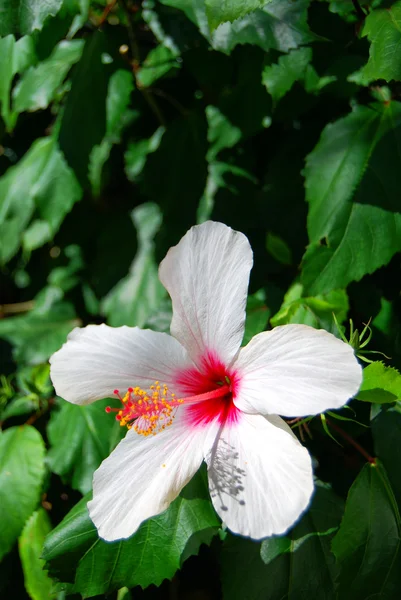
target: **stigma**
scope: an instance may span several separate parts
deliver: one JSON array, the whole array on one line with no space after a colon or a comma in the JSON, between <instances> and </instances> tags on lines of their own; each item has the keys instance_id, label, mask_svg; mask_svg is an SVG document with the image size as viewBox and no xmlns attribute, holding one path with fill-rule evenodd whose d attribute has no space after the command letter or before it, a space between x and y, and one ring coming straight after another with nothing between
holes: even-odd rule
<instances>
[{"instance_id":1,"label":"stigma","mask_svg":"<svg viewBox=\"0 0 401 600\"><path fill-rule=\"evenodd\" d=\"M130 387L124 395L120 394L119 390L114 390L114 394L120 401L123 407L117 408L106 407L106 413L116 412L116 420L123 426L133 429L139 434L145 436L154 435L172 425L178 408L183 404L192 405L224 397L230 392L230 387L221 382L217 388L208 392L182 398L177 398L175 393L171 393L167 385L156 381L147 391L139 387Z\"/></svg>"}]
</instances>

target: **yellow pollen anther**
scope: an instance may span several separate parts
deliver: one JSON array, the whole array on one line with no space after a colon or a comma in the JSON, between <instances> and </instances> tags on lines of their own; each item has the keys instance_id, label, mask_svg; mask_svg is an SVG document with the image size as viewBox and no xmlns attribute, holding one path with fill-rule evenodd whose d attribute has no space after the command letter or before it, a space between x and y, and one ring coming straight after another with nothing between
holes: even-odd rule
<instances>
[{"instance_id":1,"label":"yellow pollen anther","mask_svg":"<svg viewBox=\"0 0 401 600\"><path fill-rule=\"evenodd\" d=\"M221 385L216 389L193 396L178 399L174 393L170 393L167 385L156 382L151 385L149 390L144 390L137 386L134 388L130 387L124 395L120 395L119 391L115 389L114 393L119 399L123 407L119 409L106 407L106 412L117 412L116 418L120 423L121 426L125 426L129 429L133 428L137 433L145 436L154 435L172 425L177 410L180 405L184 403L188 404L208 400L225 397L232 393L230 385Z\"/></svg>"},{"instance_id":2,"label":"yellow pollen anther","mask_svg":"<svg viewBox=\"0 0 401 600\"><path fill-rule=\"evenodd\" d=\"M117 389L115 393L123 405L120 410L112 409L109 406L108 413L112 410L116 410L117 414L116 418L119 422L121 427L125 426L129 429L133 428L137 433L145 436L154 435L172 424L177 407L185 400L181 400L176 399L175 394L169 392L168 386L155 381L147 391L138 386L131 388L123 395L119 394Z\"/></svg>"}]
</instances>

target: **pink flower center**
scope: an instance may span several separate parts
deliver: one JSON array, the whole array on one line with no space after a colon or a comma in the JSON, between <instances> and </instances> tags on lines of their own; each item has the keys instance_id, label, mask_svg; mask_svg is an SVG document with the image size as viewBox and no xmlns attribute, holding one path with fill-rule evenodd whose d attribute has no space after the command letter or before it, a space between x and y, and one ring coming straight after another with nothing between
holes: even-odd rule
<instances>
[{"instance_id":1,"label":"pink flower center","mask_svg":"<svg viewBox=\"0 0 401 600\"><path fill-rule=\"evenodd\" d=\"M200 370L193 368L180 372L176 379L178 386L185 392L199 398L200 401L192 403L188 408L187 413L190 424L196 426L203 426L216 420L221 424L232 424L238 421L240 414L233 401L238 390L239 376L233 369L227 369L214 353L210 352L203 358ZM188 402L185 395L184 402Z\"/></svg>"},{"instance_id":2,"label":"pink flower center","mask_svg":"<svg viewBox=\"0 0 401 600\"><path fill-rule=\"evenodd\" d=\"M171 425L179 406L186 405L186 415L190 426L203 426L215 421L221 424L232 424L237 422L240 414L233 401L238 387L238 377L235 371L227 370L221 362L209 353L202 362L201 369L191 368L180 372L176 377L176 385L185 393L179 398L170 392L168 386L157 381L148 390L144 390L138 387L128 389L125 395L121 396L118 390L113 391L122 403L122 409L107 407L106 412L117 412L116 418L123 427L133 428L138 433L146 436L155 434Z\"/></svg>"}]
</instances>

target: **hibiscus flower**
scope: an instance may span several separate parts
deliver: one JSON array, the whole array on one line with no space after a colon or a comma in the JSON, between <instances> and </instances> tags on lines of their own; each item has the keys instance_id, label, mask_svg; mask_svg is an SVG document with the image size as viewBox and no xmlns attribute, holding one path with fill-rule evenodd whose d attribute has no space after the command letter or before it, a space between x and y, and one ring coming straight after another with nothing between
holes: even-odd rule
<instances>
[{"instance_id":1,"label":"hibiscus flower","mask_svg":"<svg viewBox=\"0 0 401 600\"><path fill-rule=\"evenodd\" d=\"M207 465L210 494L215 509L231 532L257 539L287 531L308 506L313 490L313 476L310 456L281 417L300 417L340 408L358 391L361 381L361 369L351 347L327 332L302 325L286 325L258 334L242 349L248 281L253 260L248 238L218 222L207 222L189 230L178 245L169 250L159 269L160 280L171 296L173 311L171 335L133 327L112 328L102 324L73 329L65 345L51 357L51 375L57 394L70 402L83 405L116 394L122 403L116 417L129 429L126 436L93 475L93 498L88 504L90 516L103 539L112 540L130 537L143 521L164 511L205 461Z\"/></svg>"}]
</instances>

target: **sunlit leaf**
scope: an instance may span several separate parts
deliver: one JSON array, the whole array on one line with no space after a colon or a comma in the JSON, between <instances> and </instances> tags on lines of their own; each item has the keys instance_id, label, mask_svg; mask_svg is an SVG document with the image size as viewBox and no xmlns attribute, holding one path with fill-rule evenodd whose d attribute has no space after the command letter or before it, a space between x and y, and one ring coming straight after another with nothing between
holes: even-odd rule
<instances>
[{"instance_id":1,"label":"sunlit leaf","mask_svg":"<svg viewBox=\"0 0 401 600\"><path fill-rule=\"evenodd\" d=\"M8 35L0 40L0 97L1 115L5 123L7 130L12 130L16 124L17 114L11 110L11 90L13 79L17 73L22 73L30 66L35 63L37 59L34 44L32 37L25 36L16 41L14 35Z\"/></svg>"},{"instance_id":2,"label":"sunlit leaf","mask_svg":"<svg viewBox=\"0 0 401 600\"><path fill-rule=\"evenodd\" d=\"M160 126L149 139L143 139L129 143L125 156L125 170L127 177L130 181L135 181L136 179L141 173L145 165L148 155L157 150L160 144L163 135L165 131L165 127Z\"/></svg>"},{"instance_id":3,"label":"sunlit leaf","mask_svg":"<svg viewBox=\"0 0 401 600\"><path fill-rule=\"evenodd\" d=\"M45 448L42 437L38 431L30 426L11 427L0 434L0 503L3 513L7 517L0 520L0 558L10 551L21 532L27 520L35 509L39 501L45 470L44 458Z\"/></svg>"},{"instance_id":4,"label":"sunlit leaf","mask_svg":"<svg viewBox=\"0 0 401 600\"><path fill-rule=\"evenodd\" d=\"M142 87L151 87L157 80L175 70L180 68L180 64L176 59L176 53L166 46L160 45L150 51L137 74L137 83Z\"/></svg>"},{"instance_id":5,"label":"sunlit leaf","mask_svg":"<svg viewBox=\"0 0 401 600\"><path fill-rule=\"evenodd\" d=\"M134 86L133 76L129 71L117 70L110 78L106 102L106 132L105 136L100 144L93 147L89 159L89 179L91 183L94 196L100 195L102 178L102 170L105 164L108 159L113 145L120 142L122 133L125 127L128 126L134 117L133 111L129 110L130 99Z\"/></svg>"},{"instance_id":6,"label":"sunlit leaf","mask_svg":"<svg viewBox=\"0 0 401 600\"><path fill-rule=\"evenodd\" d=\"M219 109L209 104L206 109L206 114L208 122L208 139L210 146L207 156L208 161L213 161L217 156L219 152L225 148L232 148L241 139L242 133L240 129L232 124L227 117L224 116Z\"/></svg>"},{"instance_id":7,"label":"sunlit leaf","mask_svg":"<svg viewBox=\"0 0 401 600\"><path fill-rule=\"evenodd\" d=\"M328 294L309 297L304 295L303 291L303 287L299 282L290 287L285 296L284 301L279 311L270 319L273 326L283 325L291 323L298 323L307 325L318 328L323 328L334 333L336 332L336 326L332 316L334 312L339 323L343 322L346 318L349 307L347 293L343 290L336 290L328 293Z\"/></svg>"},{"instance_id":8,"label":"sunlit leaf","mask_svg":"<svg viewBox=\"0 0 401 600\"><path fill-rule=\"evenodd\" d=\"M53 584L51 580L43 569L44 561L40 558L45 537L52 529L49 517L44 509L38 509L30 518L27 522L18 540L20 557L24 574L24 581L25 587L29 595L32 600L48 600L50 596Z\"/></svg>"},{"instance_id":9,"label":"sunlit leaf","mask_svg":"<svg viewBox=\"0 0 401 600\"><path fill-rule=\"evenodd\" d=\"M13 90L13 109L16 113L20 113L24 111L34 111L40 109L45 109L53 99L56 92L66 76L72 65L76 63L80 58L84 44L84 40L76 40L72 41L63 41L58 44L49 58L41 62L37 66L29 68Z\"/></svg>"},{"instance_id":10,"label":"sunlit leaf","mask_svg":"<svg viewBox=\"0 0 401 600\"><path fill-rule=\"evenodd\" d=\"M4 36L13 33L24 35L43 28L44 23L48 17L56 15L62 5L63 0L36 0L32 1L22 0L0 0L0 36Z\"/></svg>"},{"instance_id":11,"label":"sunlit leaf","mask_svg":"<svg viewBox=\"0 0 401 600\"><path fill-rule=\"evenodd\" d=\"M242 345L246 345L255 335L265 330L270 312L266 303L266 295L264 290L260 290L253 295L249 295L247 300L246 315L246 320L244 336L242 343Z\"/></svg>"},{"instance_id":12,"label":"sunlit leaf","mask_svg":"<svg viewBox=\"0 0 401 600\"><path fill-rule=\"evenodd\" d=\"M206 10L205 0L161 0L163 4L176 7L184 11L190 20L196 24L203 35L208 38L214 48L228 54L239 44L254 44L265 50L275 49L284 52L317 39L316 35L311 32L307 23L307 11L310 0L298 0L294 3L290 0L273 0L267 3L265 2L263 7L244 14L233 23L224 22L212 33L210 32ZM219 6L215 0L210 0L215 6ZM227 1L225 6L230 6ZM240 3L246 7L246 3Z\"/></svg>"},{"instance_id":13,"label":"sunlit leaf","mask_svg":"<svg viewBox=\"0 0 401 600\"><path fill-rule=\"evenodd\" d=\"M401 183L401 171L398 167L399 159L398 145L401 134L401 105L395 101L387 105L378 105L372 108L359 106L347 117L325 127L318 144L308 157L305 171L307 196L309 204L308 229L310 244L304 257L302 280L308 294L314 295L345 286L351 281L358 280L388 262L395 252L401 249L401 215L396 210L396 195Z\"/></svg>"},{"instance_id":14,"label":"sunlit leaf","mask_svg":"<svg viewBox=\"0 0 401 600\"><path fill-rule=\"evenodd\" d=\"M239 44L255 44L266 50L272 49L286 52L319 38L310 31L307 21L307 11L310 0L300 0L296 2L289 0L273 0L263 8L252 12L232 23L225 23L219 26L213 34L212 43L215 48L228 53Z\"/></svg>"},{"instance_id":15,"label":"sunlit leaf","mask_svg":"<svg viewBox=\"0 0 401 600\"><path fill-rule=\"evenodd\" d=\"M18 250L21 244L28 250L33 250L51 239L58 229L64 217L81 197L82 191L73 173L66 163L64 158L58 147L57 143L52 137L37 139L17 165L10 168L0 179L0 263L5 263L11 259ZM36 211L38 218L28 226Z\"/></svg>"},{"instance_id":16,"label":"sunlit leaf","mask_svg":"<svg viewBox=\"0 0 401 600\"><path fill-rule=\"evenodd\" d=\"M278 63L270 66L266 66L262 74L262 81L275 102L279 100L288 92L296 81L303 80L305 76L306 69L312 58L312 52L311 48L302 48L300 49L291 51L288 55L281 56Z\"/></svg>"},{"instance_id":17,"label":"sunlit leaf","mask_svg":"<svg viewBox=\"0 0 401 600\"><path fill-rule=\"evenodd\" d=\"M371 44L369 52L369 60L366 66L362 70L360 74L360 83L366 85L375 80L383 79L387 81L396 80L401 80L401 2L397 2L387 8L373 10L367 17L363 28L362 35L367 37Z\"/></svg>"},{"instance_id":18,"label":"sunlit leaf","mask_svg":"<svg viewBox=\"0 0 401 600\"><path fill-rule=\"evenodd\" d=\"M206 12L211 30L213 30L220 24L228 21L232 22L259 8L261 8L269 2L269 0L205 0L206 8Z\"/></svg>"},{"instance_id":19,"label":"sunlit leaf","mask_svg":"<svg viewBox=\"0 0 401 600\"><path fill-rule=\"evenodd\" d=\"M374 362L365 367L363 374L363 381L359 392L357 398L368 402L381 403L393 402L401 399L401 375L398 370L390 366L386 366L381 362Z\"/></svg>"}]
</instances>

